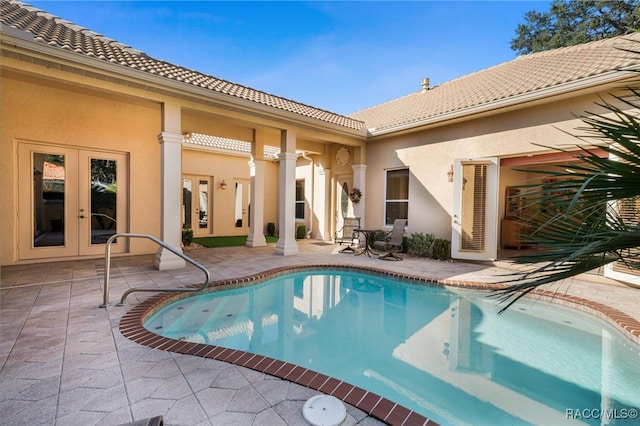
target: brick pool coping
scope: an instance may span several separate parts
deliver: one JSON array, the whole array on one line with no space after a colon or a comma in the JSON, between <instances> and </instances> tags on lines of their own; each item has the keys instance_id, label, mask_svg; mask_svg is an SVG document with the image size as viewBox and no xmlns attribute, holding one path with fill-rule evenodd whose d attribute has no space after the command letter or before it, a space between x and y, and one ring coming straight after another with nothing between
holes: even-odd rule
<instances>
[{"instance_id":1,"label":"brick pool coping","mask_svg":"<svg viewBox=\"0 0 640 426\"><path fill-rule=\"evenodd\" d=\"M200 293L247 286L288 273L327 269L367 273L432 287L454 287L475 290L502 290L508 285L464 280L436 279L408 274L399 273L377 268L354 266L346 266L342 264L316 264L310 265L279 267L254 275L211 282L208 288L198 293L188 292L154 295L135 306L124 315L120 323L120 332L127 338L141 345L162 350L218 360L245 367L305 386L341 400L392 426L415 425L438 426L436 422L376 394L326 375L286 362L264 356L222 347L167 338L154 333L144 328L144 321L162 307L171 302ZM593 315L617 327L625 335L636 343L640 345L640 322L619 310L588 299L537 288L524 297L537 297ZM189 286L184 289L192 289L198 286Z\"/></svg>"}]
</instances>

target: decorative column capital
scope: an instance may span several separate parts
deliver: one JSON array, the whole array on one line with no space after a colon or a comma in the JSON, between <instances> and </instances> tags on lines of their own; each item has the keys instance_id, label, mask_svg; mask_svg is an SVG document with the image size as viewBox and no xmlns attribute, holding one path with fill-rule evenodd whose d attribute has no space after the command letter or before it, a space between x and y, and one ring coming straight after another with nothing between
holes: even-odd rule
<instances>
[{"instance_id":1,"label":"decorative column capital","mask_svg":"<svg viewBox=\"0 0 640 426\"><path fill-rule=\"evenodd\" d=\"M291 161L295 161L297 158L297 154L294 152L281 152L278 156L279 160L282 161L287 161L287 160Z\"/></svg>"},{"instance_id":2,"label":"decorative column capital","mask_svg":"<svg viewBox=\"0 0 640 426\"><path fill-rule=\"evenodd\" d=\"M162 132L158 134L158 140L160 144L167 143L171 143L182 144L184 140L184 136L180 134L171 133L167 132Z\"/></svg>"}]
</instances>

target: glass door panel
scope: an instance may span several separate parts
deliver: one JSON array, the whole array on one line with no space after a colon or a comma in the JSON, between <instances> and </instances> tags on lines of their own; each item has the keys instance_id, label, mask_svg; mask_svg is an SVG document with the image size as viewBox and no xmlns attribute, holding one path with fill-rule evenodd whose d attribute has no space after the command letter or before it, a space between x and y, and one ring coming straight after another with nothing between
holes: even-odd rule
<instances>
[{"instance_id":1,"label":"glass door panel","mask_svg":"<svg viewBox=\"0 0 640 426\"><path fill-rule=\"evenodd\" d=\"M198 228L201 230L207 230L208 232L209 226L209 179L200 179L198 186L198 192L199 196L198 200L199 204L198 213Z\"/></svg>"},{"instance_id":2,"label":"glass door panel","mask_svg":"<svg viewBox=\"0 0 640 426\"><path fill-rule=\"evenodd\" d=\"M24 143L18 143L18 150L18 259L37 259L78 255L77 228L78 224L77 209L78 204L77 195L77 151L72 149Z\"/></svg>"},{"instance_id":3,"label":"glass door panel","mask_svg":"<svg viewBox=\"0 0 640 426\"><path fill-rule=\"evenodd\" d=\"M188 229L193 229L192 220L193 213L192 202L192 197L193 187L192 180L184 177L183 182L183 199L182 197L183 214L182 218L183 228Z\"/></svg>"},{"instance_id":4,"label":"glass door panel","mask_svg":"<svg viewBox=\"0 0 640 426\"><path fill-rule=\"evenodd\" d=\"M335 231L339 231L343 229L345 217L354 217L355 215L353 204L349 197L349 193L353 185L352 176L348 175L336 177L335 198L335 210L334 214L335 220Z\"/></svg>"},{"instance_id":5,"label":"glass door panel","mask_svg":"<svg viewBox=\"0 0 640 426\"><path fill-rule=\"evenodd\" d=\"M106 242L108 238L116 233L117 225L117 162L114 160L91 158L90 162L91 184L91 199L90 203L91 211L91 230L90 234L91 244L102 244Z\"/></svg>"},{"instance_id":6,"label":"glass door panel","mask_svg":"<svg viewBox=\"0 0 640 426\"><path fill-rule=\"evenodd\" d=\"M249 209L249 182L244 180L236 180L235 183L234 206L234 226L239 233L235 235L248 234L249 230L249 219L248 215Z\"/></svg>"},{"instance_id":7,"label":"glass door panel","mask_svg":"<svg viewBox=\"0 0 640 426\"><path fill-rule=\"evenodd\" d=\"M65 155L33 152L34 175L32 192L33 196L32 204L34 212L33 219L33 247L58 246L65 246Z\"/></svg>"},{"instance_id":8,"label":"glass door panel","mask_svg":"<svg viewBox=\"0 0 640 426\"><path fill-rule=\"evenodd\" d=\"M454 191L452 226L451 247L452 257L457 259L480 260L494 260L497 255L497 229L498 217L497 213L498 197L498 158L487 158L466 160L456 159L454 167Z\"/></svg>"},{"instance_id":9,"label":"glass door panel","mask_svg":"<svg viewBox=\"0 0 640 426\"><path fill-rule=\"evenodd\" d=\"M79 249L81 255L104 253L104 246L107 240L114 234L128 231L127 210L127 182L128 156L124 154L79 150L78 154L79 162L78 173L79 177L78 196L79 201L77 215L79 222L78 227ZM125 252L128 240L115 240L110 248L113 253Z\"/></svg>"},{"instance_id":10,"label":"glass door panel","mask_svg":"<svg viewBox=\"0 0 640 426\"><path fill-rule=\"evenodd\" d=\"M188 228L193 230L194 236L210 236L212 233L212 201L210 195L212 177L183 175L182 184L182 188L183 228Z\"/></svg>"},{"instance_id":11,"label":"glass door panel","mask_svg":"<svg viewBox=\"0 0 640 426\"><path fill-rule=\"evenodd\" d=\"M234 212L235 228L243 228L243 217L244 213L243 198L243 184L236 181L235 186L235 195Z\"/></svg>"}]
</instances>

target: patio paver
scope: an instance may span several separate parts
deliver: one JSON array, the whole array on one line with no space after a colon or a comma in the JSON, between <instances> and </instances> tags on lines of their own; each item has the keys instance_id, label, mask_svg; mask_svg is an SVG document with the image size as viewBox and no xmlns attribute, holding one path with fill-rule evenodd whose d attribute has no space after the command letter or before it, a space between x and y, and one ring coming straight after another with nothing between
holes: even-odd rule
<instances>
[{"instance_id":1,"label":"patio paver","mask_svg":"<svg viewBox=\"0 0 640 426\"><path fill-rule=\"evenodd\" d=\"M301 410L305 401L318 391L243 367L212 359L168 352L139 345L120 334L120 319L136 304L150 297L154 293L133 293L127 301L130 306L101 308L104 259L3 267L0 273L0 425L54 424L61 425L116 425L162 414L166 425L305 425ZM340 246L317 244L313 241L301 241L299 256L276 256L273 245L261 248L241 247L191 250L186 253L211 270L213 280L237 278L291 265L328 264L350 264L394 271L399 274L414 275L454 282L495 282L503 278L508 269L484 263L446 262L409 258L401 262L386 262L373 258L338 253ZM127 288L139 286L173 287L201 283L203 273L191 267L173 271L158 271L153 268L153 256L113 258L110 298L114 303ZM633 320L632 329L640 319L640 290L619 284L573 280L552 286L555 291L598 303L613 310L611 316L620 315ZM374 425L383 423L361 410L349 405L344 425Z\"/></svg>"}]
</instances>

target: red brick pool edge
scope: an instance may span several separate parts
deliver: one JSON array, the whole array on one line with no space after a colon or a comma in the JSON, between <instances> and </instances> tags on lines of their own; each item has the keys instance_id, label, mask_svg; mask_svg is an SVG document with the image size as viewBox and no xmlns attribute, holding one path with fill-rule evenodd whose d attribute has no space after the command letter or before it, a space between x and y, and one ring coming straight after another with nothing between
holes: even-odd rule
<instances>
[{"instance_id":1,"label":"red brick pool edge","mask_svg":"<svg viewBox=\"0 0 640 426\"><path fill-rule=\"evenodd\" d=\"M144 321L160 308L168 303L195 294L191 293L163 294L154 295L130 309L123 317L120 323L120 332L127 338L141 345L167 351L218 360L241 366L299 384L337 398L392 426L426 425L437 426L436 422L376 394L334 378L293 364L268 357L243 351L167 338L156 334L143 327ZM254 284L283 274L308 270L333 269L371 273L423 285L438 287L458 287L477 290L494 290L504 288L504 285L471 281L432 279L426 277L390 272L382 269L331 264L320 264L277 268L255 275L212 282L204 292L214 289L235 288ZM557 293L548 290L536 289L525 297L538 297L594 315L616 326L630 339L640 344L640 322L617 309L580 297Z\"/></svg>"}]
</instances>

